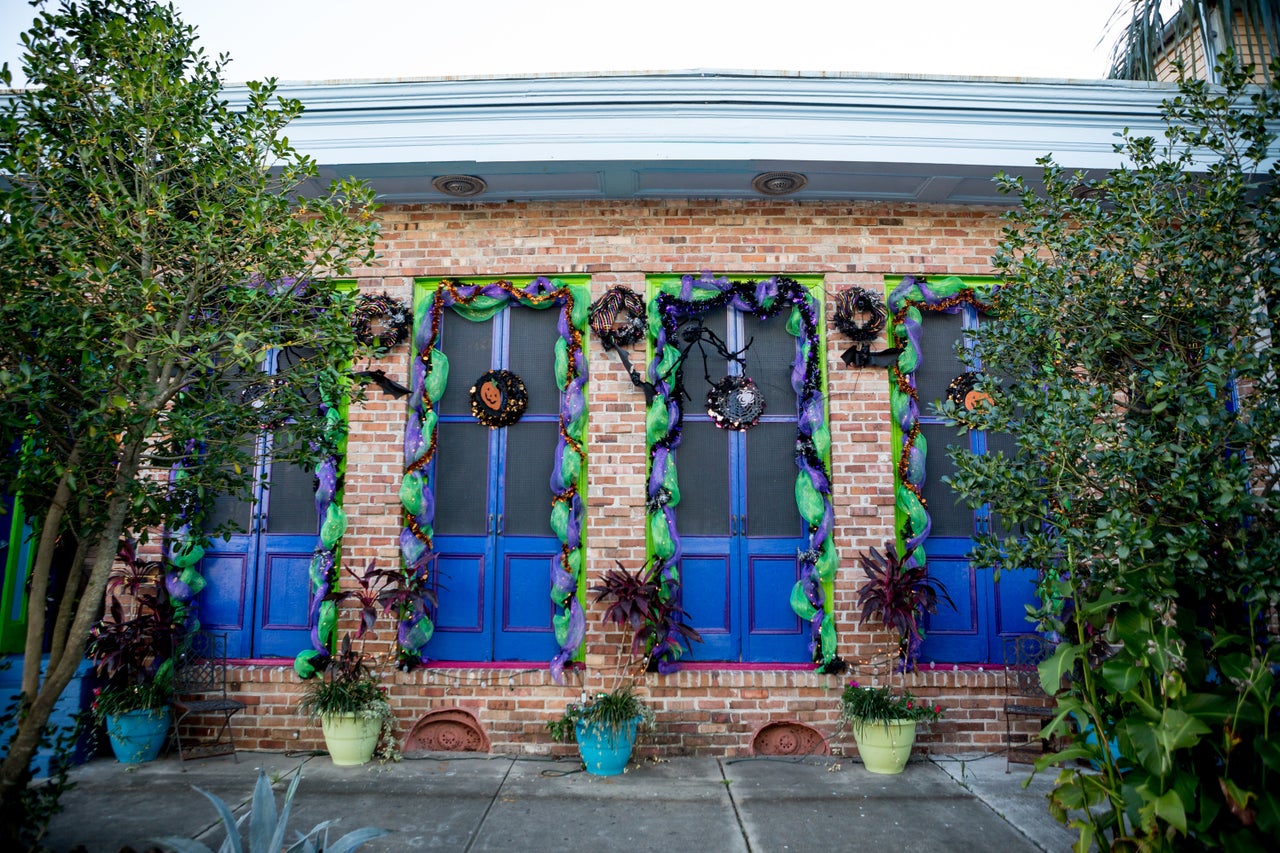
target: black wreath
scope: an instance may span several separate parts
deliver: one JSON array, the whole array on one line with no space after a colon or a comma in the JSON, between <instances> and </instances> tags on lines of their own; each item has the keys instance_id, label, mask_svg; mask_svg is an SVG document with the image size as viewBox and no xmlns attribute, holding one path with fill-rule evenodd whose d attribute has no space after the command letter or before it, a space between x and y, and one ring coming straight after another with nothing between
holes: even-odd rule
<instances>
[{"instance_id":1,"label":"black wreath","mask_svg":"<svg viewBox=\"0 0 1280 853\"><path fill-rule=\"evenodd\" d=\"M984 376L979 372L966 372L953 379L948 385L946 391L946 397L958 407L968 410L975 408L976 399L972 396L977 389L978 381ZM981 397L988 398L983 392L977 392Z\"/></svg>"},{"instance_id":2,"label":"black wreath","mask_svg":"<svg viewBox=\"0 0 1280 853\"><path fill-rule=\"evenodd\" d=\"M739 376L727 376L712 387L707 396L706 409L716 426L723 429L745 431L756 424L765 411L765 397L750 378Z\"/></svg>"},{"instance_id":3,"label":"black wreath","mask_svg":"<svg viewBox=\"0 0 1280 853\"><path fill-rule=\"evenodd\" d=\"M410 310L404 302L384 293L376 296L362 294L358 297L352 318L352 327L357 342L363 345L385 348L394 348L407 340L410 324Z\"/></svg>"},{"instance_id":4,"label":"black wreath","mask_svg":"<svg viewBox=\"0 0 1280 853\"><path fill-rule=\"evenodd\" d=\"M491 429L513 425L519 421L527 408L528 398L526 387L518 376L506 370L493 370L482 375L469 390L472 415L481 423Z\"/></svg>"},{"instance_id":5,"label":"black wreath","mask_svg":"<svg viewBox=\"0 0 1280 853\"><path fill-rule=\"evenodd\" d=\"M606 348L618 348L628 346L642 339L646 331L645 305L640 295L625 286L618 285L611 288L590 306L589 326Z\"/></svg>"},{"instance_id":6,"label":"black wreath","mask_svg":"<svg viewBox=\"0 0 1280 853\"><path fill-rule=\"evenodd\" d=\"M880 333L884 329L887 315L883 301L878 294L863 288L854 287L843 290L834 297L832 320L837 329L855 342L869 343L877 339Z\"/></svg>"}]
</instances>

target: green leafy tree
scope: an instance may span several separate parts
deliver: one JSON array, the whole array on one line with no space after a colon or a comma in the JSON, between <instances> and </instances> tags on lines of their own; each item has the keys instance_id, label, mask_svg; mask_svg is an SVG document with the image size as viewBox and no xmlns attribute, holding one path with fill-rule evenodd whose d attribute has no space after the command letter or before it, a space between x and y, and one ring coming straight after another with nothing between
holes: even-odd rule
<instances>
[{"instance_id":1,"label":"green leafy tree","mask_svg":"<svg viewBox=\"0 0 1280 853\"><path fill-rule=\"evenodd\" d=\"M331 279L372 261L377 230L369 188L351 180L319 188L315 162L293 150L281 132L303 110L299 101L277 97L274 81L248 84L247 104L233 108L222 93L226 56L210 61L172 8L144 0L65 0L54 12L42 10L23 39L23 67L30 84L0 104L0 475L0 489L21 494L35 521L37 547L29 588L21 722L0 768L1 826L12 827L29 763L51 709L81 660L121 537L146 538L148 530L197 522L215 494L249 494L254 436L274 427L276 459L305 462L333 449L336 438L319 405L336 403L349 385L340 367L352 356L349 299ZM288 367L269 380L257 371L272 351L288 353ZM59 572L67 589L47 617L44 603ZM42 682L39 654L47 636L51 656Z\"/></svg>"},{"instance_id":2,"label":"green leafy tree","mask_svg":"<svg viewBox=\"0 0 1280 853\"><path fill-rule=\"evenodd\" d=\"M1280 318L1280 209L1270 123L1280 117L1276 91L1255 89L1225 61L1219 87L1189 81L1164 105L1165 139L1124 137L1118 147L1132 165L1090 182L1044 159L1044 190L1002 176L1003 188L1020 196L993 262L1005 279L975 343L992 403L973 412L941 407L957 423L1016 436L1017 454L981 457L958 451L952 485L971 507L987 502L1013 536L982 538L973 556L979 565L1039 569L1042 609L1032 615L1061 641L1040 674L1062 712L1048 729L1067 745L1040 764L1087 758L1098 772L1067 764L1057 778L1050 809L1081 833L1077 849L1162 850L1197 846L1260 850L1280 835L1280 761L1275 610L1280 583L1280 350L1275 346Z\"/></svg>"}]
</instances>

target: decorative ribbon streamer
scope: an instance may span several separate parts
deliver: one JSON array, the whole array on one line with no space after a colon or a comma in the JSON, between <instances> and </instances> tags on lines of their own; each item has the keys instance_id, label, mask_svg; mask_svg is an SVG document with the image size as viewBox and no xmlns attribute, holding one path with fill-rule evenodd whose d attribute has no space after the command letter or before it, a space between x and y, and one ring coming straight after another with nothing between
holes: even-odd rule
<instances>
[{"instance_id":1,"label":"decorative ribbon streamer","mask_svg":"<svg viewBox=\"0 0 1280 853\"><path fill-rule=\"evenodd\" d=\"M831 611L836 554L831 535L833 513L826 462L831 440L821 388L821 344L818 302L793 278L773 277L759 281L737 282L705 272L700 276L683 275L678 286L666 287L649 304L649 327L655 351L647 376L656 391L645 420L650 453L650 473L648 481L648 529L654 557L658 562L666 596L678 594L678 564L682 550L676 520L680 496L676 466L684 413L678 378L679 366L686 352L680 350L680 323L726 305L764 320L789 309L787 329L797 340L791 380L797 399L797 455L796 504L808 527L807 548L799 554L801 577L791 592L791 608L811 625L810 653L825 671L841 666L836 653L837 640ZM661 672L670 671L683 649L675 638L661 638L653 651Z\"/></svg>"},{"instance_id":2,"label":"decorative ribbon streamer","mask_svg":"<svg viewBox=\"0 0 1280 853\"><path fill-rule=\"evenodd\" d=\"M433 551L434 473L431 463L436 449L438 418L434 408L443 395L448 379L448 359L437 347L445 307L471 321L489 320L511 302L535 309L559 308L558 329L560 336L555 348L555 379L562 393L551 490L551 528L561 542L561 554L550 575L550 593L557 611L553 616L553 626L559 650L549 665L553 677L559 684L565 664L580 651L585 635L585 618L577 596L585 574L585 548L582 542L583 506L578 490L585 459L586 398L588 371L583 343L590 303L588 287L540 277L521 288L506 280L475 285L443 279L432 297L422 300L415 317L415 351L404 447L406 469L400 492L406 526L399 537L402 557L407 568L423 572ZM414 666L427 659L423 647L408 648L401 639L398 655L402 666ZM421 632L429 629L421 624L427 617L415 614ZM401 638L407 635L401 624Z\"/></svg>"}]
</instances>

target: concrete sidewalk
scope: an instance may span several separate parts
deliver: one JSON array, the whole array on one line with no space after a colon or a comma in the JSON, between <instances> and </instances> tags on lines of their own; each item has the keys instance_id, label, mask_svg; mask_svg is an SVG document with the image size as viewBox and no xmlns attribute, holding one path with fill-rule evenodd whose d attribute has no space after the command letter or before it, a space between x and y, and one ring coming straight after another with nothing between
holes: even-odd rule
<instances>
[{"instance_id":1,"label":"concrete sidewalk","mask_svg":"<svg viewBox=\"0 0 1280 853\"><path fill-rule=\"evenodd\" d=\"M1003 756L912 762L901 776L875 776L850 759L743 759L681 758L632 765L622 777L590 777L576 761L448 753L393 764L340 768L324 756L241 752L237 764L228 757L188 762L184 773L174 757L132 767L101 758L72 772L77 786L64 797L65 810L53 820L45 844L59 853L81 846L91 853L116 853L126 845L142 852L160 835L186 835L217 849L224 836L213 807L192 785L220 796L239 816L247 811L258 768L276 781L277 799L294 773L302 774L289 826L304 832L322 820L341 819L332 838L366 825L393 831L360 849L370 853L427 849L457 851L693 851L997 850L1001 853L1068 850L1073 836L1050 819L1043 799L1051 775L1039 775L1028 790L1021 787L1030 770L1019 766L1006 776Z\"/></svg>"}]
</instances>

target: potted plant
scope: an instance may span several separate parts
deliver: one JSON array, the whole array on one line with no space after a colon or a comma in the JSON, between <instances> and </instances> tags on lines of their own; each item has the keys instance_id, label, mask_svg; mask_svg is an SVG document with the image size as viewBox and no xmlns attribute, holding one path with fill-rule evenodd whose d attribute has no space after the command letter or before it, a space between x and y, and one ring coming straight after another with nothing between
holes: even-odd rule
<instances>
[{"instance_id":1,"label":"potted plant","mask_svg":"<svg viewBox=\"0 0 1280 853\"><path fill-rule=\"evenodd\" d=\"M901 559L893 542L886 541L883 555L872 546L859 560L870 581L860 589L858 602L861 606L860 625L877 621L897 635L899 643L899 670L910 671L914 666L923 638L921 624L924 613L935 614L940 598L954 609L954 604L942 583L930 577L925 566L920 565L914 556Z\"/></svg>"},{"instance_id":2,"label":"potted plant","mask_svg":"<svg viewBox=\"0 0 1280 853\"><path fill-rule=\"evenodd\" d=\"M642 661L647 669L655 662L659 672L666 672L671 665L670 659L678 658L691 643L703 641L699 632L685 621L687 615L680 603L678 583L668 582L664 587L655 561L649 561L637 572L630 572L617 561L617 568L604 573L601 584L591 588L597 603L612 598L603 616L603 621L630 630L632 634L630 652L633 660Z\"/></svg>"},{"instance_id":3,"label":"potted plant","mask_svg":"<svg viewBox=\"0 0 1280 853\"><path fill-rule=\"evenodd\" d=\"M96 718L105 722L113 753L123 764L155 760L162 748L169 730L173 664L183 631L164 583L164 564L160 561L138 561L133 545L125 543L120 550L121 566L113 571L108 582L110 597L107 616L94 628L87 650L98 676L106 680L104 685L96 690L92 708Z\"/></svg>"},{"instance_id":4,"label":"potted plant","mask_svg":"<svg viewBox=\"0 0 1280 853\"><path fill-rule=\"evenodd\" d=\"M859 754L867 771L880 774L897 774L903 771L914 743L917 722L921 720L937 720L943 712L942 706L920 701L908 691L896 692L889 686L862 686L855 680L848 683L841 697L842 717L850 723Z\"/></svg>"},{"instance_id":5,"label":"potted plant","mask_svg":"<svg viewBox=\"0 0 1280 853\"><path fill-rule=\"evenodd\" d=\"M365 653L364 647L368 633L376 622L379 606L385 606L381 593L385 580L371 560L363 576L347 570L357 582L357 588L332 592L328 598L339 603L352 599L359 600L361 607L360 624L354 639L361 641L359 649L353 648L351 633L345 634L337 652L317 659L318 676L306 681L298 708L299 714L320 719L327 749L334 765L349 766L365 764L376 754L384 760L398 760L399 755L394 714L379 681L377 658Z\"/></svg>"},{"instance_id":6,"label":"potted plant","mask_svg":"<svg viewBox=\"0 0 1280 853\"><path fill-rule=\"evenodd\" d=\"M926 569L912 556L900 559L893 542L888 541L883 555L873 547L861 557L861 564L870 581L859 591L860 624L879 623L896 636L896 648L886 661L886 677L913 669L923 638L921 624L924 613L936 613L939 599L955 607L943 585L929 576ZM902 772L914 743L917 723L922 720L936 720L942 712L941 706L922 702L907 691L896 692L889 686L862 686L851 680L842 695L842 716L850 722L860 756L869 772L892 774Z\"/></svg>"},{"instance_id":7,"label":"potted plant","mask_svg":"<svg viewBox=\"0 0 1280 853\"><path fill-rule=\"evenodd\" d=\"M631 632L629 670L635 677L656 662L659 672L670 666L668 658L677 657L689 643L702 641L699 633L685 621L686 614L679 602L678 587L669 583L664 587L655 564L650 562L636 572L630 572L619 562L616 569L604 573L601 584L592 588L596 603L611 599L602 620ZM639 731L652 728L654 713L635 693L633 683L626 683L608 692L601 692L591 699L569 704L560 719L548 723L552 738L559 742L576 741L587 772L602 776L617 775L623 771L630 758Z\"/></svg>"},{"instance_id":8,"label":"potted plant","mask_svg":"<svg viewBox=\"0 0 1280 853\"><path fill-rule=\"evenodd\" d=\"M609 692L601 692L588 701L569 704L561 718L547 724L552 738L558 742L576 741L582 761L590 774L602 776L614 776L622 773L630 759L639 730L652 728L654 718L653 711L636 695L630 685L623 685Z\"/></svg>"}]
</instances>

